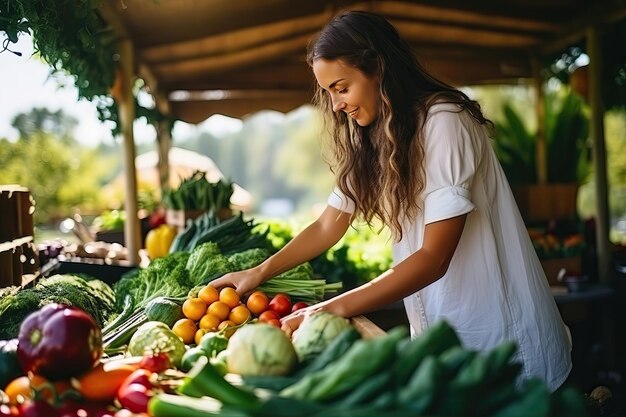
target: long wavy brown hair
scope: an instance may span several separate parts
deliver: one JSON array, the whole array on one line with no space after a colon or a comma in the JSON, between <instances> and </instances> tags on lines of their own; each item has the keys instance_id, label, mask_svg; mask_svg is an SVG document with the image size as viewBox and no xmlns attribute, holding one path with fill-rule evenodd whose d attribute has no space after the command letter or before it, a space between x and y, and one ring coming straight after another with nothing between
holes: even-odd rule
<instances>
[{"instance_id":1,"label":"long wavy brown hair","mask_svg":"<svg viewBox=\"0 0 626 417\"><path fill-rule=\"evenodd\" d=\"M308 47L307 62L311 67L316 59L339 60L358 69L368 75L378 77L380 89L380 115L370 126L361 127L343 112L333 112L330 97L318 84L313 102L322 109L331 139L329 163L340 190L356 204L356 212L371 226L373 218L380 218L390 229L395 241L402 239L402 221L415 219L421 207L420 195L425 186L423 129L428 110L433 104L445 102L457 104L460 112L466 109L478 123L494 126L482 113L479 104L462 92L432 76L419 63L408 45L389 22L379 15L361 11L350 11L339 14L328 23Z\"/></svg>"}]
</instances>

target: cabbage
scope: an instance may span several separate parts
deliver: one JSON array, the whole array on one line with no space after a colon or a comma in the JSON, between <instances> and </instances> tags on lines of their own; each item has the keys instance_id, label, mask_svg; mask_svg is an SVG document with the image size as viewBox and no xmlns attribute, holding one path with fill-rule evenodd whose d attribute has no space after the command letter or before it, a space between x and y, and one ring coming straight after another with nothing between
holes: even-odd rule
<instances>
[{"instance_id":1,"label":"cabbage","mask_svg":"<svg viewBox=\"0 0 626 417\"><path fill-rule=\"evenodd\" d=\"M297 357L293 345L284 332L277 327L266 323L252 323L239 328L229 340L227 350L227 366L229 372L246 376L262 376L285 375L289 373L297 362Z\"/></svg>"},{"instance_id":2,"label":"cabbage","mask_svg":"<svg viewBox=\"0 0 626 417\"><path fill-rule=\"evenodd\" d=\"M343 331L351 327L349 321L342 317L326 312L320 312L306 316L298 328L293 334L293 345L299 360L303 362L307 361L313 358L323 351L330 342Z\"/></svg>"},{"instance_id":3,"label":"cabbage","mask_svg":"<svg viewBox=\"0 0 626 417\"><path fill-rule=\"evenodd\" d=\"M186 350L185 345L181 339L164 323L157 321L150 321L140 326L134 334L128 344L128 352L134 356L143 356L147 354L162 352L167 354L172 365L176 367L180 366L182 358Z\"/></svg>"}]
</instances>

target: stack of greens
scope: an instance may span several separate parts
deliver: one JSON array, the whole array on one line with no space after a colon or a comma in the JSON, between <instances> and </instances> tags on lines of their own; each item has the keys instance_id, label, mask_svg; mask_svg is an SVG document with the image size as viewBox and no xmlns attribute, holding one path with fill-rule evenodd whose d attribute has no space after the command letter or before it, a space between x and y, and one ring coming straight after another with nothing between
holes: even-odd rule
<instances>
[{"instance_id":1,"label":"stack of greens","mask_svg":"<svg viewBox=\"0 0 626 417\"><path fill-rule=\"evenodd\" d=\"M114 311L115 294L107 284L97 279L85 279L72 275L55 275L48 278L41 279L35 287L27 289L21 289L17 287L4 288L0 293L0 340L17 337L21 323L30 313L36 311L44 305L52 303L59 303L80 308L84 310L91 315L99 326L103 325Z\"/></svg>"},{"instance_id":2,"label":"stack of greens","mask_svg":"<svg viewBox=\"0 0 626 417\"><path fill-rule=\"evenodd\" d=\"M211 184L206 177L206 172L199 171L195 171L192 176L183 180L177 189L164 191L162 199L165 208L177 210L204 210L218 212L223 209L230 209L230 199L234 191L233 182L222 180Z\"/></svg>"}]
</instances>

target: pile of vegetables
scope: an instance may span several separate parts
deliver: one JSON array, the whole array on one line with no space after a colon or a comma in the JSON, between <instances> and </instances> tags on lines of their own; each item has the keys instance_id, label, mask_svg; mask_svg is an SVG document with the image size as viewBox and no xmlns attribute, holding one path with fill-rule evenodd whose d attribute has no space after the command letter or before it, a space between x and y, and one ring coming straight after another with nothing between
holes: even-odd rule
<instances>
[{"instance_id":1,"label":"pile of vegetables","mask_svg":"<svg viewBox=\"0 0 626 417\"><path fill-rule=\"evenodd\" d=\"M56 275L40 280L33 288L23 289L16 287L2 289L0 301L0 339L9 339L17 337L20 325L27 315L37 310L46 304L59 303L80 308L90 314L100 327L104 324L115 310L115 293L105 282L95 279L87 279L72 275Z\"/></svg>"},{"instance_id":2,"label":"pile of vegetables","mask_svg":"<svg viewBox=\"0 0 626 417\"><path fill-rule=\"evenodd\" d=\"M233 183L222 179L214 183L210 183L206 177L206 172L199 171L195 171L190 178L184 178L177 189L164 191L162 200L164 207L176 210L205 210L217 213L222 209L230 209L230 200L234 191Z\"/></svg>"},{"instance_id":3,"label":"pile of vegetables","mask_svg":"<svg viewBox=\"0 0 626 417\"><path fill-rule=\"evenodd\" d=\"M194 220L188 219L185 229L176 236L170 247L170 253L181 251L185 251L190 252L202 243L213 242L218 245L222 253L227 255L253 248L268 248L268 243L264 233L259 233L253 232L257 226L253 219L247 220L243 220L243 212L226 220L221 220L214 212L205 212Z\"/></svg>"},{"instance_id":4,"label":"pile of vegetables","mask_svg":"<svg viewBox=\"0 0 626 417\"><path fill-rule=\"evenodd\" d=\"M443 417L484 416L554 416L581 417L585 415L584 397L572 388L564 388L550 394L545 384L537 379L530 380L518 387L516 383L522 365L512 360L516 347L512 342L505 342L489 351L481 353L462 347L454 330L444 322L439 322L412 341L405 327L395 328L382 337L362 340L353 328L347 328L336 337L308 365L279 376L244 376L239 383L230 383L207 358L200 358L184 378L175 394L163 393L152 398L148 405L150 415L157 417L183 417L229 415L242 417L283 416L323 416L338 415L361 416L439 416ZM242 357L267 367L286 365L274 356L268 356L232 355L237 362ZM249 335L245 335L245 352L256 353L255 347L249 347ZM289 357L284 348L279 351Z\"/></svg>"}]
</instances>

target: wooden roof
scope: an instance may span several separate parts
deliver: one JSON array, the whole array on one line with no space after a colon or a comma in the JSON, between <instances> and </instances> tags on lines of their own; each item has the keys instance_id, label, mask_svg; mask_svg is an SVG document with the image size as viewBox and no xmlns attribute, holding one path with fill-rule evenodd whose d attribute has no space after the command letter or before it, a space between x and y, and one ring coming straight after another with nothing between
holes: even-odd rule
<instances>
[{"instance_id":1,"label":"wooden roof","mask_svg":"<svg viewBox=\"0 0 626 417\"><path fill-rule=\"evenodd\" d=\"M400 1L262 0L107 0L100 9L102 15L116 30L119 35L132 39L139 74L157 94L161 106L182 120L197 123L216 113L239 117L261 109L271 109L285 112L310 101L314 79L304 60L307 43L330 18L342 9L357 9L377 12L388 18L411 44L422 63L440 78L457 85L511 82L532 77L532 59L566 46L581 39L587 26L606 23L626 16L626 3L622 0L510 0L488 1L454 0Z\"/></svg>"}]
</instances>

